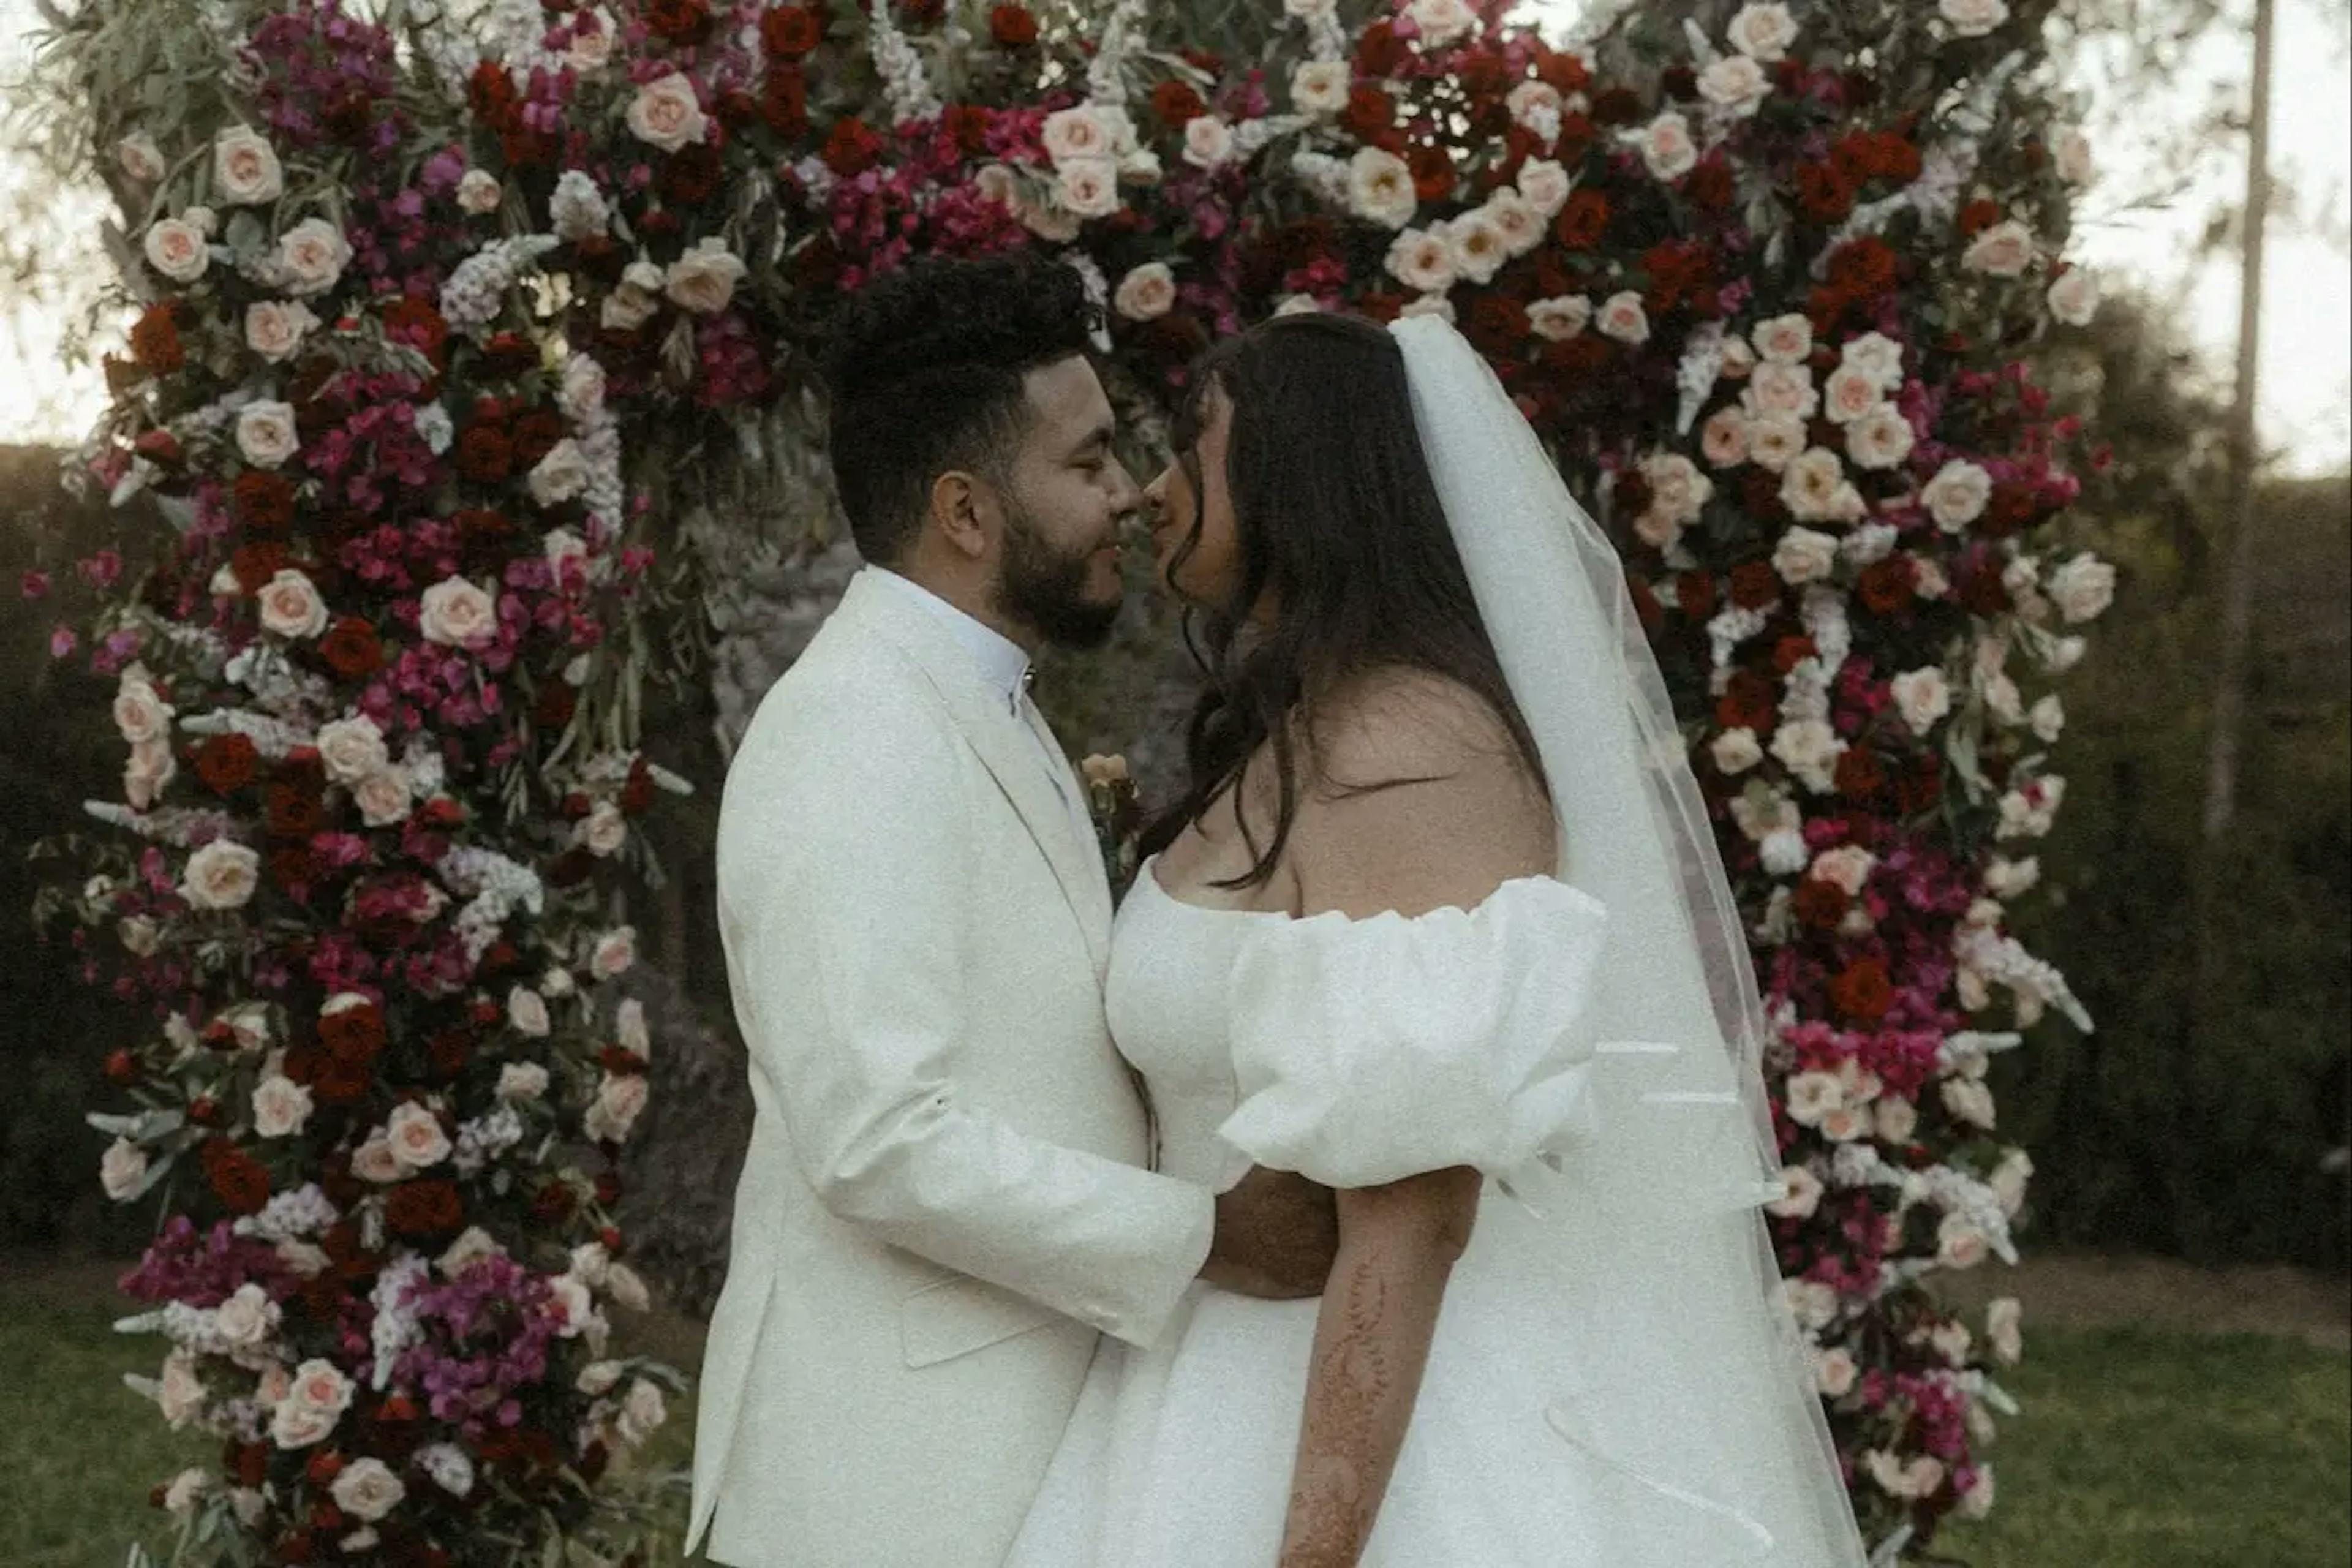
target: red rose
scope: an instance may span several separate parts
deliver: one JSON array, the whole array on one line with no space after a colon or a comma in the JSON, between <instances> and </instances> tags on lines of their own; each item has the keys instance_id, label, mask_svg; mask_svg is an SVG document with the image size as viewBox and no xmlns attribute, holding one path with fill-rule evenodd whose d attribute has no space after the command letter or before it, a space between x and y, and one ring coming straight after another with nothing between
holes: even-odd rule
<instances>
[{"instance_id":1,"label":"red rose","mask_svg":"<svg viewBox=\"0 0 2352 1568\"><path fill-rule=\"evenodd\" d=\"M386 1033L381 1011L373 1002L365 1002L320 1017L319 1023L320 1038L336 1060L361 1065L373 1059L385 1047Z\"/></svg>"},{"instance_id":2,"label":"red rose","mask_svg":"<svg viewBox=\"0 0 2352 1568\"><path fill-rule=\"evenodd\" d=\"M165 468L176 468L184 461L184 453L177 438L170 431L158 428L142 432L132 443L132 452Z\"/></svg>"},{"instance_id":3,"label":"red rose","mask_svg":"<svg viewBox=\"0 0 2352 1568\"><path fill-rule=\"evenodd\" d=\"M2003 211L1998 202L1989 198L1978 198L1964 204L1958 216L1958 226L1963 237L1971 237L2000 222Z\"/></svg>"},{"instance_id":4,"label":"red rose","mask_svg":"<svg viewBox=\"0 0 2352 1568\"><path fill-rule=\"evenodd\" d=\"M633 760L629 774L619 795L619 804L624 811L631 815L643 814L653 803L655 786L648 762L641 755Z\"/></svg>"},{"instance_id":5,"label":"red rose","mask_svg":"<svg viewBox=\"0 0 2352 1568\"><path fill-rule=\"evenodd\" d=\"M1641 100L1632 90L1622 88L1612 88L1604 90L1596 97L1590 113L1592 121L1601 125L1626 125L1643 117Z\"/></svg>"},{"instance_id":6,"label":"red rose","mask_svg":"<svg viewBox=\"0 0 2352 1568\"><path fill-rule=\"evenodd\" d=\"M991 34L997 45L1006 48L1021 48L1035 45L1040 30L1035 16L1024 7L1017 5L998 5L992 8L990 16Z\"/></svg>"},{"instance_id":7,"label":"red rose","mask_svg":"<svg viewBox=\"0 0 2352 1568\"><path fill-rule=\"evenodd\" d=\"M267 1479L269 1450L265 1445L258 1443L236 1443L232 1441L225 1467L235 1479L236 1484L248 1489L259 1489Z\"/></svg>"},{"instance_id":8,"label":"red rose","mask_svg":"<svg viewBox=\"0 0 2352 1568\"><path fill-rule=\"evenodd\" d=\"M710 16L703 0L649 0L644 11L646 23L653 32L674 45L690 45L699 42L709 29Z\"/></svg>"},{"instance_id":9,"label":"red rose","mask_svg":"<svg viewBox=\"0 0 2352 1568\"><path fill-rule=\"evenodd\" d=\"M436 307L425 300L404 296L384 308L383 324L386 339L413 346L423 352L436 369L442 364L449 327Z\"/></svg>"},{"instance_id":10,"label":"red rose","mask_svg":"<svg viewBox=\"0 0 2352 1568\"><path fill-rule=\"evenodd\" d=\"M1776 670L1785 677L1800 664L1818 654L1818 646L1810 636L1790 635L1780 637L1775 644L1773 660Z\"/></svg>"},{"instance_id":11,"label":"red rose","mask_svg":"<svg viewBox=\"0 0 2352 1568\"><path fill-rule=\"evenodd\" d=\"M1644 577L1629 575L1626 580L1638 617L1647 634L1654 635L1663 626L1664 615L1664 608L1652 586Z\"/></svg>"},{"instance_id":12,"label":"red rose","mask_svg":"<svg viewBox=\"0 0 2352 1568\"><path fill-rule=\"evenodd\" d=\"M1830 982L1831 1001L1844 1016L1858 1022L1874 1024L1884 1017L1893 1001L1893 988L1885 959L1869 957L1855 960Z\"/></svg>"},{"instance_id":13,"label":"red rose","mask_svg":"<svg viewBox=\"0 0 2352 1568\"><path fill-rule=\"evenodd\" d=\"M1696 242L1663 241L1643 252L1643 263L1652 280L1645 298L1652 312L1663 313L1701 295L1712 293L1713 261L1705 245Z\"/></svg>"},{"instance_id":14,"label":"red rose","mask_svg":"<svg viewBox=\"0 0 2352 1568\"><path fill-rule=\"evenodd\" d=\"M477 120L495 129L502 129L512 116L517 106L518 93L506 68L494 61L483 60L476 68L468 83L469 104Z\"/></svg>"},{"instance_id":15,"label":"red rose","mask_svg":"<svg viewBox=\"0 0 2352 1568\"><path fill-rule=\"evenodd\" d=\"M1530 329L1527 310L1516 301L1498 294L1484 294L1476 299L1470 310L1467 335L1484 354L1493 358L1517 353L1528 342Z\"/></svg>"},{"instance_id":16,"label":"red rose","mask_svg":"<svg viewBox=\"0 0 2352 1568\"><path fill-rule=\"evenodd\" d=\"M1546 345L1541 357L1546 367L1574 382L1581 382L1597 374L1608 362L1612 351L1612 342L1596 333L1587 332L1564 342Z\"/></svg>"},{"instance_id":17,"label":"red rose","mask_svg":"<svg viewBox=\"0 0 2352 1568\"><path fill-rule=\"evenodd\" d=\"M463 1069L473 1054L474 1043L472 1033L462 1026L453 1026L435 1033L427 1042L427 1055L436 1074L445 1079L455 1079Z\"/></svg>"},{"instance_id":18,"label":"red rose","mask_svg":"<svg viewBox=\"0 0 2352 1568\"><path fill-rule=\"evenodd\" d=\"M319 793L289 783L277 782L268 786L265 802L267 828L271 837L307 840L324 826L324 804Z\"/></svg>"},{"instance_id":19,"label":"red rose","mask_svg":"<svg viewBox=\"0 0 2352 1568\"><path fill-rule=\"evenodd\" d=\"M1918 178L1922 171L1922 158L1917 146L1901 132L1888 131L1876 133L1871 138L1871 157L1874 173L1879 177L1895 184L1907 184Z\"/></svg>"},{"instance_id":20,"label":"red rose","mask_svg":"<svg viewBox=\"0 0 2352 1568\"><path fill-rule=\"evenodd\" d=\"M1611 205L1604 194L1587 189L1574 192L1559 214L1555 225L1555 234L1561 245L1571 250L1588 251L1596 249L1606 234L1611 217Z\"/></svg>"},{"instance_id":21,"label":"red rose","mask_svg":"<svg viewBox=\"0 0 2352 1568\"><path fill-rule=\"evenodd\" d=\"M1456 174L1449 150L1441 145L1422 145L1413 148L1407 158L1420 199L1425 203L1439 201L1451 193L1456 182Z\"/></svg>"},{"instance_id":22,"label":"red rose","mask_svg":"<svg viewBox=\"0 0 2352 1568\"><path fill-rule=\"evenodd\" d=\"M1979 617L1991 618L2005 613L2011 607L2011 599L2003 581L2000 563L1980 554L1961 569L1955 584L1954 597L1962 607Z\"/></svg>"},{"instance_id":23,"label":"red rose","mask_svg":"<svg viewBox=\"0 0 2352 1568\"><path fill-rule=\"evenodd\" d=\"M348 679L362 679L383 666L383 646L373 625L362 616L349 615L338 618L318 643L321 657L338 674Z\"/></svg>"},{"instance_id":24,"label":"red rose","mask_svg":"<svg viewBox=\"0 0 2352 1568\"><path fill-rule=\"evenodd\" d=\"M434 1236L457 1230L464 1221L463 1201L455 1184L446 1180L434 1179L406 1182L393 1188L385 1205L385 1221L395 1233L412 1238Z\"/></svg>"},{"instance_id":25,"label":"red rose","mask_svg":"<svg viewBox=\"0 0 2352 1568\"><path fill-rule=\"evenodd\" d=\"M210 1186L224 1206L235 1215L257 1214L267 1205L271 1192L268 1172L252 1157L219 1138L205 1143L203 1159Z\"/></svg>"},{"instance_id":26,"label":"red rose","mask_svg":"<svg viewBox=\"0 0 2352 1568\"><path fill-rule=\"evenodd\" d=\"M280 847L272 850L268 859L271 882L295 902L307 904L312 885L318 879L319 867L315 857L306 846L296 844Z\"/></svg>"},{"instance_id":27,"label":"red rose","mask_svg":"<svg viewBox=\"0 0 2352 1568\"><path fill-rule=\"evenodd\" d=\"M767 125L780 135L799 136L808 130L806 79L801 67L788 62L773 65L763 80L760 106L761 116ZM781 13L769 13L772 17Z\"/></svg>"},{"instance_id":28,"label":"red rose","mask_svg":"<svg viewBox=\"0 0 2352 1568\"><path fill-rule=\"evenodd\" d=\"M333 1450L323 1450L314 1454L304 1468L306 1476L312 1485L321 1488L329 1488L344 1468L344 1460L341 1454Z\"/></svg>"},{"instance_id":29,"label":"red rose","mask_svg":"<svg viewBox=\"0 0 2352 1568\"><path fill-rule=\"evenodd\" d=\"M290 563L291 557L286 546L276 541L262 541L239 547L231 556L231 570L240 588L247 595L257 594Z\"/></svg>"},{"instance_id":30,"label":"red rose","mask_svg":"<svg viewBox=\"0 0 2352 1568\"><path fill-rule=\"evenodd\" d=\"M235 481L232 493L236 510L250 530L267 533L284 532L293 521L296 494L293 484L280 475L250 468Z\"/></svg>"},{"instance_id":31,"label":"red rose","mask_svg":"<svg viewBox=\"0 0 2352 1568\"><path fill-rule=\"evenodd\" d=\"M823 40L825 24L819 14L803 6L787 5L767 12L761 19L761 38L766 51L772 59L797 59L813 51Z\"/></svg>"},{"instance_id":32,"label":"red rose","mask_svg":"<svg viewBox=\"0 0 2352 1568\"><path fill-rule=\"evenodd\" d=\"M537 465L564 437L562 417L551 410L539 409L524 415L514 424L512 435L514 462L517 467L526 470Z\"/></svg>"},{"instance_id":33,"label":"red rose","mask_svg":"<svg viewBox=\"0 0 2352 1568\"><path fill-rule=\"evenodd\" d=\"M593 1190L597 1203L609 1209L619 1204L623 1191L623 1184L617 1173L608 1171L599 1174L594 1180Z\"/></svg>"},{"instance_id":34,"label":"red rose","mask_svg":"<svg viewBox=\"0 0 2352 1568\"><path fill-rule=\"evenodd\" d=\"M253 779L259 755L253 740L240 731L210 736L198 749L195 766L201 779L218 795L226 795L247 784Z\"/></svg>"},{"instance_id":35,"label":"red rose","mask_svg":"<svg viewBox=\"0 0 2352 1568\"><path fill-rule=\"evenodd\" d=\"M148 307L131 330L130 342L136 361L156 374L167 374L179 370L184 363L184 353L175 321L175 308L169 301Z\"/></svg>"},{"instance_id":36,"label":"red rose","mask_svg":"<svg viewBox=\"0 0 2352 1568\"><path fill-rule=\"evenodd\" d=\"M1755 671L1744 668L1734 671L1717 704L1717 720L1723 729L1744 728L1761 735L1771 731L1777 709L1772 683Z\"/></svg>"},{"instance_id":37,"label":"red rose","mask_svg":"<svg viewBox=\"0 0 2352 1568\"><path fill-rule=\"evenodd\" d=\"M844 177L854 177L872 167L878 159L884 144L881 138L855 116L843 118L835 124L820 155L835 173Z\"/></svg>"},{"instance_id":38,"label":"red rose","mask_svg":"<svg viewBox=\"0 0 2352 1568\"><path fill-rule=\"evenodd\" d=\"M577 1196L568 1184L559 1180L551 1180L541 1188L531 1201L532 1216L544 1225L559 1225L569 1219L577 1207Z\"/></svg>"},{"instance_id":39,"label":"red rose","mask_svg":"<svg viewBox=\"0 0 2352 1568\"><path fill-rule=\"evenodd\" d=\"M511 470L514 459L513 443L506 432L494 425L469 425L458 439L457 468L463 478L479 484L491 485L505 481Z\"/></svg>"},{"instance_id":40,"label":"red rose","mask_svg":"<svg viewBox=\"0 0 2352 1568\"><path fill-rule=\"evenodd\" d=\"M1185 81L1171 79L1156 85L1151 96L1153 111L1162 123L1172 129L1180 129L1206 111L1206 105L1200 93Z\"/></svg>"},{"instance_id":41,"label":"red rose","mask_svg":"<svg viewBox=\"0 0 2352 1568\"><path fill-rule=\"evenodd\" d=\"M1896 281L1897 259L1893 250L1881 239L1867 236L1843 243L1832 253L1827 267L1830 284L1855 297L1868 299L1888 291Z\"/></svg>"},{"instance_id":42,"label":"red rose","mask_svg":"<svg viewBox=\"0 0 2352 1568\"><path fill-rule=\"evenodd\" d=\"M2031 487L2006 481L1996 485L1978 525L1979 530L1988 537L1995 539L2007 538L2031 526L2038 518L2040 508Z\"/></svg>"},{"instance_id":43,"label":"red rose","mask_svg":"<svg viewBox=\"0 0 2352 1568\"><path fill-rule=\"evenodd\" d=\"M1843 920L1849 906L1849 896L1835 884L1819 877L1804 879L1792 898L1792 910L1803 924L1815 930L1834 931Z\"/></svg>"},{"instance_id":44,"label":"red rose","mask_svg":"<svg viewBox=\"0 0 2352 1568\"><path fill-rule=\"evenodd\" d=\"M1830 223L1843 219L1852 209L1854 191L1843 175L1833 166L1815 163L1801 165L1797 171L1796 183L1800 203L1808 216L1820 223Z\"/></svg>"},{"instance_id":45,"label":"red rose","mask_svg":"<svg viewBox=\"0 0 2352 1568\"><path fill-rule=\"evenodd\" d=\"M1675 579L1676 603L1685 618L1696 622L1712 615L1716 595L1716 586L1712 574L1703 570L1680 573Z\"/></svg>"},{"instance_id":46,"label":"red rose","mask_svg":"<svg viewBox=\"0 0 2352 1568\"><path fill-rule=\"evenodd\" d=\"M1590 85L1590 73L1581 59L1574 52L1554 50L1547 47L1540 47L1535 71L1538 79L1551 86L1565 97L1581 92Z\"/></svg>"},{"instance_id":47,"label":"red rose","mask_svg":"<svg viewBox=\"0 0 2352 1568\"><path fill-rule=\"evenodd\" d=\"M1408 46L1398 37L1391 21L1381 20L1367 27L1359 41L1356 59L1357 68L1361 74L1377 78L1392 76L1408 58Z\"/></svg>"},{"instance_id":48,"label":"red rose","mask_svg":"<svg viewBox=\"0 0 2352 1568\"><path fill-rule=\"evenodd\" d=\"M1893 616L1907 608L1913 601L1916 578L1916 559L1906 554L1895 554L1873 563L1860 574L1857 592L1868 608L1880 615Z\"/></svg>"},{"instance_id":49,"label":"red rose","mask_svg":"<svg viewBox=\"0 0 2352 1568\"><path fill-rule=\"evenodd\" d=\"M1842 752L1835 766L1834 781L1837 791L1844 798L1858 805L1867 803L1882 791L1886 782L1885 767L1874 752L1864 746L1853 746Z\"/></svg>"},{"instance_id":50,"label":"red rose","mask_svg":"<svg viewBox=\"0 0 2352 1568\"><path fill-rule=\"evenodd\" d=\"M1711 160L1698 166L1686 179L1683 187L1685 195L1699 207L1711 212L1724 212L1731 206L1735 195L1735 182L1727 163L1721 160Z\"/></svg>"},{"instance_id":51,"label":"red rose","mask_svg":"<svg viewBox=\"0 0 2352 1568\"><path fill-rule=\"evenodd\" d=\"M957 104L947 106L941 121L960 150L968 156L978 156L986 151L991 121L990 111L979 106Z\"/></svg>"},{"instance_id":52,"label":"red rose","mask_svg":"<svg viewBox=\"0 0 2352 1568\"><path fill-rule=\"evenodd\" d=\"M1696 98L1698 91L1697 74L1694 68L1686 64L1677 64L1665 68L1662 74L1661 86L1668 97L1680 100L1687 100Z\"/></svg>"},{"instance_id":53,"label":"red rose","mask_svg":"<svg viewBox=\"0 0 2352 1568\"><path fill-rule=\"evenodd\" d=\"M109 1081L120 1086L126 1086L136 1081L139 1075L136 1060L131 1052L126 1048L119 1048L110 1054L104 1065L104 1074Z\"/></svg>"},{"instance_id":54,"label":"red rose","mask_svg":"<svg viewBox=\"0 0 2352 1568\"><path fill-rule=\"evenodd\" d=\"M494 334L482 346L481 352L488 370L496 374L512 376L538 371L541 361L541 348L534 340L521 331L505 331Z\"/></svg>"},{"instance_id":55,"label":"red rose","mask_svg":"<svg viewBox=\"0 0 2352 1568\"><path fill-rule=\"evenodd\" d=\"M680 205L695 205L709 200L718 190L722 168L720 149L708 142L686 145L665 160L660 174L660 187L665 199Z\"/></svg>"},{"instance_id":56,"label":"red rose","mask_svg":"<svg viewBox=\"0 0 2352 1568\"><path fill-rule=\"evenodd\" d=\"M1735 567L1730 575L1730 597L1733 604L1741 609L1757 610L1768 608L1778 603L1780 594L1780 584L1777 574L1768 562L1750 561Z\"/></svg>"},{"instance_id":57,"label":"red rose","mask_svg":"<svg viewBox=\"0 0 2352 1568\"><path fill-rule=\"evenodd\" d=\"M1904 816L1915 816L1935 809L1940 803L1944 792L1940 761L1933 756L1922 757L1916 770L1896 781L1896 807Z\"/></svg>"},{"instance_id":58,"label":"red rose","mask_svg":"<svg viewBox=\"0 0 2352 1568\"><path fill-rule=\"evenodd\" d=\"M1341 126L1359 140L1369 141L1390 130L1395 123L1395 103L1389 94L1373 86L1359 85L1351 89L1348 106L1341 115Z\"/></svg>"}]
</instances>

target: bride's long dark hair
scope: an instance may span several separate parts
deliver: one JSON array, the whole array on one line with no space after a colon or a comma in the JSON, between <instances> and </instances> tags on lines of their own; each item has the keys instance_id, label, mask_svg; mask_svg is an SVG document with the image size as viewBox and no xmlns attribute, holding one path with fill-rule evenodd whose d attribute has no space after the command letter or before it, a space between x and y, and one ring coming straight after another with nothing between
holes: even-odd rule
<instances>
[{"instance_id":1,"label":"bride's long dark hair","mask_svg":"<svg viewBox=\"0 0 2352 1568\"><path fill-rule=\"evenodd\" d=\"M1425 780L1330 780L1314 756L1318 712L1349 679L1385 668L1429 672L1469 689L1500 718L1531 778L1543 780L1538 755L1486 632L1415 429L1402 351L1390 333L1368 321L1331 312L1277 317L1213 349L1196 364L1171 436L1194 499L1194 517L1168 569L1171 578L1201 543L1205 494L1198 449L1213 386L1234 408L1225 471L1238 534L1239 582L1229 603L1185 607L1185 637L1206 685L1188 724L1189 793L1144 833L1143 852L1163 849L1232 787L1238 797L1250 762L1270 741L1277 805L1271 840L1261 847L1245 814L1237 814L1254 860L1248 872L1215 885L1231 890L1263 886L1276 871L1296 823L1303 777L1340 793L1363 793ZM1273 614L1254 625L1251 608L1270 601Z\"/></svg>"}]
</instances>

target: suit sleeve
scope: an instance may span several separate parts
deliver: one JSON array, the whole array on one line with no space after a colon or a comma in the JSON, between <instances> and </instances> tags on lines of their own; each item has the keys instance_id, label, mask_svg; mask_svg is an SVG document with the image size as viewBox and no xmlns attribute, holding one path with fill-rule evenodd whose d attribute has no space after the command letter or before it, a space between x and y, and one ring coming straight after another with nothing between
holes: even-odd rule
<instances>
[{"instance_id":1,"label":"suit sleeve","mask_svg":"<svg viewBox=\"0 0 2352 1568\"><path fill-rule=\"evenodd\" d=\"M802 1172L827 1211L888 1243L1018 1293L1133 1344L1155 1340L1205 1258L1213 1231L1213 1198L1204 1188L1023 1134L961 1098L951 1068L966 1015L961 931L973 897L952 734L912 732L878 737L870 722L852 745L838 724L791 728L823 735L785 767L754 771L783 781L746 790L719 873L721 912L747 983L747 1046L772 1085Z\"/></svg>"}]
</instances>

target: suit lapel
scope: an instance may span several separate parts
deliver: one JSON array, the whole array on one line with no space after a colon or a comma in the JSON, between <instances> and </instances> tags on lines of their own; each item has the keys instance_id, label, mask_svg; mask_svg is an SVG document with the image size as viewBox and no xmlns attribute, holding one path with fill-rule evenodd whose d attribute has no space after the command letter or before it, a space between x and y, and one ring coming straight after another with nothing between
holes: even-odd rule
<instances>
[{"instance_id":1,"label":"suit lapel","mask_svg":"<svg viewBox=\"0 0 2352 1568\"><path fill-rule=\"evenodd\" d=\"M876 569L868 567L852 581L837 614L852 616L911 662L946 707L956 725L1017 814L1054 873L1083 935L1098 977L1108 972L1110 902L1104 869L1092 840L1077 837L1073 814L1052 782L1024 722L1008 710L1003 694L995 690L974 668L971 656L935 617L868 581Z\"/></svg>"}]
</instances>

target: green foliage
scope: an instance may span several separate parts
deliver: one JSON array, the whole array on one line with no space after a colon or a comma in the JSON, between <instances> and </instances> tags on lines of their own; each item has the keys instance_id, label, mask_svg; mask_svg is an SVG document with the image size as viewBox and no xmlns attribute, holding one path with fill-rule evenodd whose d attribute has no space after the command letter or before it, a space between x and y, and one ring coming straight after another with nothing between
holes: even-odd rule
<instances>
[{"instance_id":1,"label":"green foliage","mask_svg":"<svg viewBox=\"0 0 2352 1568\"><path fill-rule=\"evenodd\" d=\"M2240 814L2221 860L2221 994L2195 1006L2197 930L2189 915L2203 800L2219 574L2229 547L2219 479L2221 411L2185 388L2165 322L2124 306L2104 322L2095 363L2074 367L2118 458L2106 487L2085 499L2078 541L2116 563L2124 577L2100 645L2069 688L2067 827L2042 858L2056 894L2025 923L2024 940L2061 966L2100 1025L2093 1037L2049 1028L2005 1063L2010 1131L2036 1152L2033 1215L2042 1235L2210 1258L2282 1259L2339 1267L2350 1257L2344 1175L2322 1164L2345 1142L2352 975L2352 710L2346 661L2352 649L2352 480L2273 483L2262 491L2252 689L2242 769Z\"/></svg>"}]
</instances>

